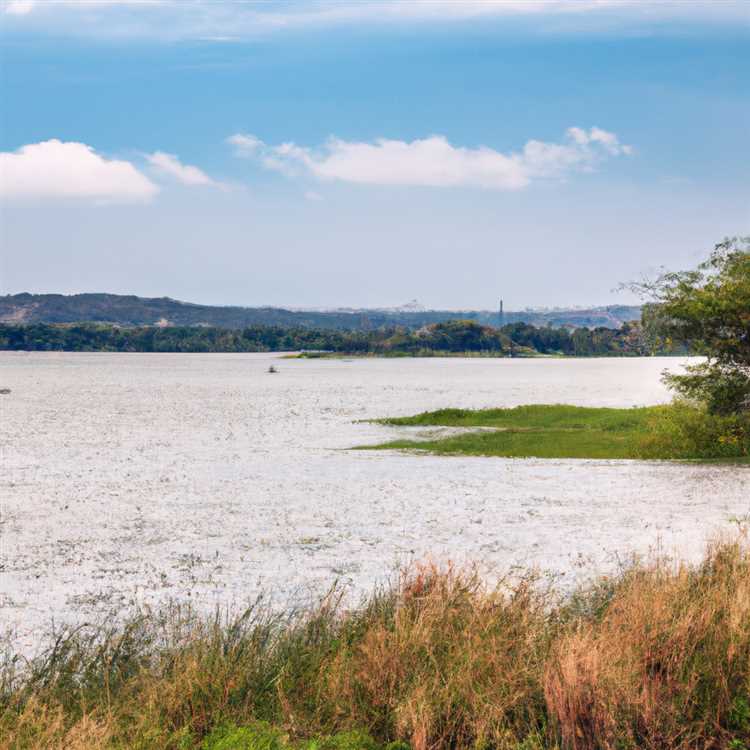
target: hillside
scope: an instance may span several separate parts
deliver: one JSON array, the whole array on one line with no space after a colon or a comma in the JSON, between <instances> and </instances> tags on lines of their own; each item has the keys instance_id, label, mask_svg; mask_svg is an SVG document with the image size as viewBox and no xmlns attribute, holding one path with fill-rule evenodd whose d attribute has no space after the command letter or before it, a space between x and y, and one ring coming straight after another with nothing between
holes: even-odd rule
<instances>
[{"instance_id":1,"label":"hillside","mask_svg":"<svg viewBox=\"0 0 750 750\"><path fill-rule=\"evenodd\" d=\"M193 326L199 325L235 329L256 325L270 325L284 327L308 327L326 329L369 330L397 325L415 329L441 321L457 319L472 319L484 325L498 325L498 314L494 311L452 311L403 309L385 310L341 310L321 311L293 310L271 307L212 306L187 303L168 298L145 298L129 295L95 293L71 295L49 294L39 295L23 293L14 295L0 296L0 322L12 324L94 322L131 326L150 325ZM586 309L505 312L503 324L523 322L538 326L619 327L622 323L640 318L640 307L618 305Z\"/></svg>"}]
</instances>

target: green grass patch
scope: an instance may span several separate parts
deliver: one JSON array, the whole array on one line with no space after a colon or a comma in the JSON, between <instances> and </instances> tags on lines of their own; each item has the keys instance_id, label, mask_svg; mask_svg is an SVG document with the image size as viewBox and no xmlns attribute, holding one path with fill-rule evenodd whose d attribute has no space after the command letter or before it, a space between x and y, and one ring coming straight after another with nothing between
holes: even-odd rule
<instances>
[{"instance_id":1,"label":"green grass patch","mask_svg":"<svg viewBox=\"0 0 750 750\"><path fill-rule=\"evenodd\" d=\"M203 742L200 750L410 750L410 746L404 742L395 741L384 744L378 743L366 732L354 730L316 738L304 741L291 741L289 734L265 722L254 722L249 725L239 727L232 725L215 729Z\"/></svg>"},{"instance_id":2,"label":"green grass patch","mask_svg":"<svg viewBox=\"0 0 750 750\"><path fill-rule=\"evenodd\" d=\"M377 420L380 424L399 426L485 428L461 434L426 440L401 439L374 446L362 446L366 449L410 449L437 454L543 458L728 460L747 461L750 456L750 417L741 415L733 417L716 417L695 406L678 402L669 405L633 408L597 408L566 405L529 405L512 408L475 410L447 409L406 417Z\"/></svg>"},{"instance_id":3,"label":"green grass patch","mask_svg":"<svg viewBox=\"0 0 750 750\"><path fill-rule=\"evenodd\" d=\"M462 358L505 359L509 358L509 354L501 350L476 351L472 350L464 351L455 351L424 348L418 349L402 350L398 349L375 351L306 351L282 356L286 359L380 359L403 358ZM513 358L559 358L567 356L560 352L554 352L540 353L528 347L518 347L514 351Z\"/></svg>"}]
</instances>

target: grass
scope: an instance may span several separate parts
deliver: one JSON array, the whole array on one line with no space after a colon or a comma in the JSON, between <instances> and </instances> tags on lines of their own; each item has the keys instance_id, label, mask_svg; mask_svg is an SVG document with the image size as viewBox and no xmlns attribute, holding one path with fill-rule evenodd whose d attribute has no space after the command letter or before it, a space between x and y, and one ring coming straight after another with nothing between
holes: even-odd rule
<instances>
[{"instance_id":1,"label":"grass","mask_svg":"<svg viewBox=\"0 0 750 750\"><path fill-rule=\"evenodd\" d=\"M606 748L669 750L750 748L750 551L742 538L709 547L701 564L692 566L657 560L649 564L634 563L613 577L602 577L571 595L561 596L530 573L489 585L471 568L415 566L390 587L377 590L359 606L348 610L334 591L310 611L273 615L259 602L237 617L203 618L181 607L135 613L117 625L86 626L57 633L47 650L26 666L10 653L0 673L0 747L7 750L385 750L599 750Z\"/></svg>"},{"instance_id":2,"label":"grass","mask_svg":"<svg viewBox=\"0 0 750 750\"><path fill-rule=\"evenodd\" d=\"M406 417L377 420L381 424L393 426L438 426L482 429L435 439L420 440L402 439L373 446L363 446L362 449L410 449L438 454L514 457L616 459L728 459L747 461L750 454L750 417L722 418L709 415L698 407L677 402L669 405L634 408L596 408L565 405L531 405L502 409L469 410L447 409Z\"/></svg>"},{"instance_id":3,"label":"grass","mask_svg":"<svg viewBox=\"0 0 750 750\"><path fill-rule=\"evenodd\" d=\"M384 745L375 741L368 733L359 731L349 731L305 741L295 742L286 732L265 722L253 722L249 725L240 727L232 725L217 728L202 743L201 750L410 750L408 744L399 742L391 742Z\"/></svg>"},{"instance_id":4,"label":"grass","mask_svg":"<svg viewBox=\"0 0 750 750\"><path fill-rule=\"evenodd\" d=\"M508 358L508 353L500 350L482 351L455 351L423 348L412 350L391 350L356 352L306 351L282 356L285 359L361 359L422 358L485 358L489 359ZM541 353L527 347L517 347L513 358L556 358L566 356L560 353Z\"/></svg>"}]
</instances>

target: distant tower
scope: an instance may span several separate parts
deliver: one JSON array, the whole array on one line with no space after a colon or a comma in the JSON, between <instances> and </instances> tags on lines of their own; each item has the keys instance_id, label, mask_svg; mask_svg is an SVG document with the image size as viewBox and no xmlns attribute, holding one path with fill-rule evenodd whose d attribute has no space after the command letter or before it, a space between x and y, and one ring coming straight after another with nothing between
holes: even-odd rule
<instances>
[{"instance_id":1,"label":"distant tower","mask_svg":"<svg viewBox=\"0 0 750 750\"><path fill-rule=\"evenodd\" d=\"M503 300L501 299L499 303L499 327L502 327L504 324L504 315Z\"/></svg>"}]
</instances>

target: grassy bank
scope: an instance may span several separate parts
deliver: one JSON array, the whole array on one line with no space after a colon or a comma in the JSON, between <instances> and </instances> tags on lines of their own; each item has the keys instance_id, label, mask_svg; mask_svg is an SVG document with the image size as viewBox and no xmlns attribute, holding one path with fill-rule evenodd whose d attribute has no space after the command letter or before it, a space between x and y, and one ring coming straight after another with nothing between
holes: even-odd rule
<instances>
[{"instance_id":1,"label":"grassy bank","mask_svg":"<svg viewBox=\"0 0 750 750\"><path fill-rule=\"evenodd\" d=\"M404 358L479 358L488 359L509 358L511 354L501 351L451 351L423 348L407 351L396 350L377 352L302 352L282 356L287 359L381 359ZM513 354L513 358L561 358L567 356L559 353L541 353L527 347L516 347ZM593 356L609 356L607 355L590 355Z\"/></svg>"},{"instance_id":2,"label":"grassy bank","mask_svg":"<svg viewBox=\"0 0 750 750\"><path fill-rule=\"evenodd\" d=\"M378 420L382 425L402 426L484 428L451 436L425 440L403 439L365 448L412 449L441 454L517 457L614 459L673 459L700 460L733 459L746 462L750 456L750 416L719 417L707 414L704 410L686 403L676 402L668 405L625 409L580 407L565 405L533 405L504 409L469 410L447 409L407 417Z\"/></svg>"},{"instance_id":3,"label":"grassy bank","mask_svg":"<svg viewBox=\"0 0 750 750\"><path fill-rule=\"evenodd\" d=\"M530 575L489 586L471 570L417 566L392 587L377 591L358 608L346 610L334 594L310 612L274 616L258 603L236 619L204 619L180 609L135 614L122 625L60 632L49 650L20 672L10 659L0 674L0 745L4 748L87 750L130 748L228 750L381 750L385 748L518 750L624 748L678 749L750 747L750 553L741 542L712 546L699 566L658 563L634 566L563 598Z\"/></svg>"}]
</instances>

